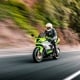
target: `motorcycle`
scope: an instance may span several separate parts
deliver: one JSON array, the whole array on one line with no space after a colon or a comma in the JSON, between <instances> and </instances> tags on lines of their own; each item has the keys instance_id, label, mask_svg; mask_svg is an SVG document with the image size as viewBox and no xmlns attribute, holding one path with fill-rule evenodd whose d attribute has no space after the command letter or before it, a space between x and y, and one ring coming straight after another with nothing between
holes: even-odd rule
<instances>
[{"instance_id":1,"label":"motorcycle","mask_svg":"<svg viewBox=\"0 0 80 80\"><path fill-rule=\"evenodd\" d=\"M43 37L37 37L36 40L36 46L34 50L33 51L33 55L32 53L33 59L34 61L38 63L42 61L44 57L45 58L50 56L54 59L58 59L59 57L60 50L58 46L57 48L58 58L55 53L54 46L52 46L52 45L45 36ZM60 41L59 37L56 41L56 45L58 45Z\"/></svg>"}]
</instances>

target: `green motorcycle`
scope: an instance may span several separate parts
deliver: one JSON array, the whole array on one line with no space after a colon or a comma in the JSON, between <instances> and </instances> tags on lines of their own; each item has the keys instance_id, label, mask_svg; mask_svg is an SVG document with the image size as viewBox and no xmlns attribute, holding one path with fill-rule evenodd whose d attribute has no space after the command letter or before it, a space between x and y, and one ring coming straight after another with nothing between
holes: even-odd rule
<instances>
[{"instance_id":1,"label":"green motorcycle","mask_svg":"<svg viewBox=\"0 0 80 80\"><path fill-rule=\"evenodd\" d=\"M32 54L33 58L34 61L39 63L40 62L44 59L43 58L47 57L52 56L53 59L57 59L59 57L60 50L57 46L58 57L56 55L54 50L54 46L52 46L52 44L48 41L46 37L39 37L41 38L36 38L36 46L33 52L33 56ZM56 41L56 45L58 45L60 41L59 37Z\"/></svg>"}]
</instances>

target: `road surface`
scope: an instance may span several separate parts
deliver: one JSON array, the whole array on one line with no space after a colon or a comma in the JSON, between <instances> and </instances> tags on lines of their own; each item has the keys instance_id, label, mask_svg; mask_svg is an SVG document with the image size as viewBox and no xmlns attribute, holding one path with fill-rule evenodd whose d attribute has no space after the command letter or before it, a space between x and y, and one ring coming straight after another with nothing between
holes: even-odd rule
<instances>
[{"instance_id":1,"label":"road surface","mask_svg":"<svg viewBox=\"0 0 80 80\"><path fill-rule=\"evenodd\" d=\"M28 55L21 55L5 57L0 57L0 80L73 80L71 79L76 80L80 80L80 53L79 51L76 51L72 52L62 52L59 59L57 60L53 60L50 58L42 60L44 61L40 63L34 63L31 55L32 54ZM22 54L26 53L25 51L24 53L20 53ZM5 53L6 55L6 52Z\"/></svg>"}]
</instances>

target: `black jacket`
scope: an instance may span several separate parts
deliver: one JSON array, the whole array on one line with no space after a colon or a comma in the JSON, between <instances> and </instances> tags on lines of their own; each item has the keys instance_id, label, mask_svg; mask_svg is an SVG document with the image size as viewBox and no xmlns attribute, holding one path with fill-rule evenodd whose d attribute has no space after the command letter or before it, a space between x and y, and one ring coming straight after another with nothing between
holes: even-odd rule
<instances>
[{"instance_id":1,"label":"black jacket","mask_svg":"<svg viewBox=\"0 0 80 80\"><path fill-rule=\"evenodd\" d=\"M57 38L57 33L55 29L54 28L49 31L45 31L45 34L46 36L51 38L51 40L56 40Z\"/></svg>"}]
</instances>

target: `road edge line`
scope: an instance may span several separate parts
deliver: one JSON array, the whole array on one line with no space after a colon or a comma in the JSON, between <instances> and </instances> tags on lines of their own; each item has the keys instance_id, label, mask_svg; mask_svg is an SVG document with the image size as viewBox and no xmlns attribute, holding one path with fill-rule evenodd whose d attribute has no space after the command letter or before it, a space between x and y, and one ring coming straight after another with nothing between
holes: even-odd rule
<instances>
[{"instance_id":1,"label":"road edge line","mask_svg":"<svg viewBox=\"0 0 80 80\"><path fill-rule=\"evenodd\" d=\"M73 79L79 75L80 75L80 70L67 77L62 80L72 80Z\"/></svg>"}]
</instances>

